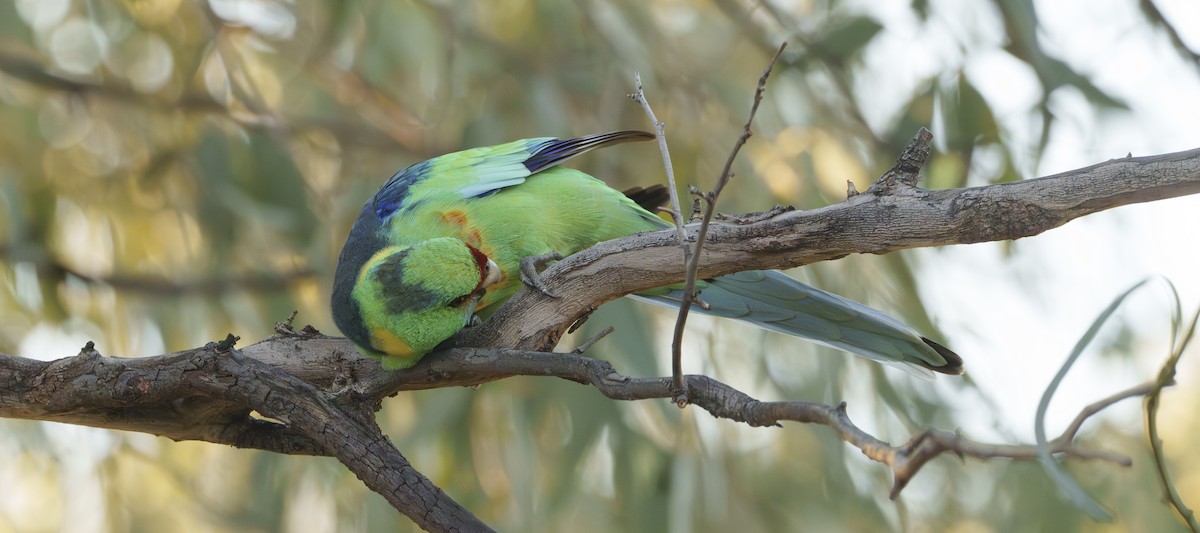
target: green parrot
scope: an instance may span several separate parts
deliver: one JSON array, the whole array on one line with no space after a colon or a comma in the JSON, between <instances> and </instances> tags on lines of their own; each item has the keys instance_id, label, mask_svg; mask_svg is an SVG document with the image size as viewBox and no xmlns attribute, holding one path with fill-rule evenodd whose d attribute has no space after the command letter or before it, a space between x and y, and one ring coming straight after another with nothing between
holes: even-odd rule
<instances>
[{"instance_id":1,"label":"green parrot","mask_svg":"<svg viewBox=\"0 0 1200 533\"><path fill-rule=\"evenodd\" d=\"M653 139L652 133L623 131L568 139L534 138L447 154L411 166L393 175L362 209L341 252L332 291L332 312L336 325L364 354L380 358L385 369L407 368L478 317L487 317L522 286L521 280L538 285L528 278L528 258L572 254L603 241L671 226L649 210L662 204L667 192L660 186L623 193L580 171L558 166L561 162L596 148L623 142ZM696 312L736 319L904 368L917 375L961 374L963 362L958 355L881 312L842 297L803 284L778 271L746 271L703 281L697 285L707 309L692 307ZM677 306L683 291L680 287L663 287L636 296L656 303Z\"/></svg>"}]
</instances>

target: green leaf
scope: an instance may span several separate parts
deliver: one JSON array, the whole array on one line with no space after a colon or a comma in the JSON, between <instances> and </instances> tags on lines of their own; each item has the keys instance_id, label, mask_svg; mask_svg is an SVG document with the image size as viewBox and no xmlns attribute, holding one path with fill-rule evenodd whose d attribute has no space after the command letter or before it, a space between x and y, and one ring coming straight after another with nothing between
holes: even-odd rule
<instances>
[{"instance_id":1,"label":"green leaf","mask_svg":"<svg viewBox=\"0 0 1200 533\"><path fill-rule=\"evenodd\" d=\"M1045 99L1057 88L1068 85L1077 88L1092 103L1098 106L1119 109L1128 109L1128 105L1103 91L1065 62L1045 52L1041 47L1037 34L1041 26L1032 0L997 0L997 6L1001 12L1010 43L1005 47L1012 54L1030 65L1034 70L1042 85Z\"/></svg>"},{"instance_id":2,"label":"green leaf","mask_svg":"<svg viewBox=\"0 0 1200 533\"><path fill-rule=\"evenodd\" d=\"M1113 516L1097 502L1068 474L1060 467L1051 454L1045 428L1045 417L1050 401L1067 373L1104 324L1116 310L1129 294L1146 284L1150 280L1143 280L1126 290L1109 304L1077 342L1063 365L1056 374L1043 394L1036 411L1035 426L1035 434L1038 458L1047 474L1070 499L1076 506L1080 508L1096 521L1112 522Z\"/></svg>"},{"instance_id":3,"label":"green leaf","mask_svg":"<svg viewBox=\"0 0 1200 533\"><path fill-rule=\"evenodd\" d=\"M855 16L839 24L835 22L832 27L822 34L811 44L811 48L819 54L825 56L831 56L844 62L854 58L882 29L882 25L872 18L865 16Z\"/></svg>"},{"instance_id":4,"label":"green leaf","mask_svg":"<svg viewBox=\"0 0 1200 533\"><path fill-rule=\"evenodd\" d=\"M957 85L951 98L943 99L943 105L948 119L952 121L954 129L951 134L951 142L966 146L976 144L980 142L993 143L999 142L999 131L995 117L989 105L982 95L973 85L965 75L960 74Z\"/></svg>"}]
</instances>

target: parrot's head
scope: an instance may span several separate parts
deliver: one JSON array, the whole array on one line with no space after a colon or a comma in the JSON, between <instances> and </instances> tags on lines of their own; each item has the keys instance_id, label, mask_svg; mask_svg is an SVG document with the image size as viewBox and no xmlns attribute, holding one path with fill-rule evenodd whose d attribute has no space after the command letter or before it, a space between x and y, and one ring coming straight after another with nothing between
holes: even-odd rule
<instances>
[{"instance_id":1,"label":"parrot's head","mask_svg":"<svg viewBox=\"0 0 1200 533\"><path fill-rule=\"evenodd\" d=\"M384 368L406 368L416 363L422 356L472 322L477 305L488 287L500 281L501 273L496 263L481 252L457 239L445 237L432 239L409 246L390 246L378 251L362 266L351 295L358 307L367 339L352 339L370 355L381 356Z\"/></svg>"}]
</instances>

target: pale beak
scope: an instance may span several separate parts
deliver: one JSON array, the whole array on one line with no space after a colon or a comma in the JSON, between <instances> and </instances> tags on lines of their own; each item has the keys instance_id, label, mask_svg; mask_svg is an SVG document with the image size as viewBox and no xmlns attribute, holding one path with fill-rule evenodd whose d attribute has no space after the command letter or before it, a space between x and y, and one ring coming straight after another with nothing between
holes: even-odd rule
<instances>
[{"instance_id":1,"label":"pale beak","mask_svg":"<svg viewBox=\"0 0 1200 533\"><path fill-rule=\"evenodd\" d=\"M501 272L497 264L489 258L486 263L484 278L481 284L481 288L491 286L499 282L501 277Z\"/></svg>"}]
</instances>

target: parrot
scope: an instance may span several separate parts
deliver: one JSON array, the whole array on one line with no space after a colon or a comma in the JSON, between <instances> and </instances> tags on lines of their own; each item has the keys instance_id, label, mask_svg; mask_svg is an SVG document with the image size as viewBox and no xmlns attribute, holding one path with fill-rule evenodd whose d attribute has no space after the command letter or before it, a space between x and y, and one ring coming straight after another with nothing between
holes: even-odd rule
<instances>
[{"instance_id":1,"label":"parrot","mask_svg":"<svg viewBox=\"0 0 1200 533\"><path fill-rule=\"evenodd\" d=\"M536 277L536 268L606 240L672 227L652 211L665 202L667 189L659 185L622 192L585 173L559 164L594 149L625 142L651 140L655 135L639 131L620 131L565 139L542 137L459 151L416 163L394 174L362 208L341 251L332 285L331 308L336 326L366 355L378 358L388 370L408 368L460 330L488 317L526 283L550 295ZM743 271L697 282L699 297L706 305L694 307L695 312L738 320L899 367L921 377L932 378L934 372L953 375L963 373L962 357L881 311L800 282L777 270ZM633 296L657 304L677 306L683 297L682 284L649 290Z\"/></svg>"}]
</instances>

